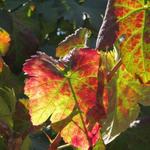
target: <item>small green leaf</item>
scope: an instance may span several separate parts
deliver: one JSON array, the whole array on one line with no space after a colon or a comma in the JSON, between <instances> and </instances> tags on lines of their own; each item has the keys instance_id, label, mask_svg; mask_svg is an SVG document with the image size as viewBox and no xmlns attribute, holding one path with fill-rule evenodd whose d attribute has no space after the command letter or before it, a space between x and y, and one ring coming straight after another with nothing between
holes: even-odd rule
<instances>
[{"instance_id":1,"label":"small green leaf","mask_svg":"<svg viewBox=\"0 0 150 150\"><path fill-rule=\"evenodd\" d=\"M18 76L14 75L9 68L8 65L7 66L4 62L3 65L3 69L1 73L0 74L0 85L1 87L5 87L5 86L9 88L13 88L17 97L18 96L22 93L23 93L23 81L19 80Z\"/></svg>"},{"instance_id":2,"label":"small green leaf","mask_svg":"<svg viewBox=\"0 0 150 150\"><path fill-rule=\"evenodd\" d=\"M0 111L0 120L4 121L11 129L13 126L13 119L12 117L15 110L16 98L13 90L5 87L6 88L0 88L0 106L1 104Z\"/></svg>"},{"instance_id":3,"label":"small green leaf","mask_svg":"<svg viewBox=\"0 0 150 150\"><path fill-rule=\"evenodd\" d=\"M87 40L90 35L90 31L88 29L84 28L80 28L76 30L74 34L70 35L69 36L65 38L65 40L60 43L56 49L56 56L58 57L62 57L69 53L72 49L77 48L83 48L87 47L86 42L87 44Z\"/></svg>"},{"instance_id":4,"label":"small green leaf","mask_svg":"<svg viewBox=\"0 0 150 150\"><path fill-rule=\"evenodd\" d=\"M30 150L32 142L29 136L27 136L24 140L21 147L21 150Z\"/></svg>"},{"instance_id":5,"label":"small green leaf","mask_svg":"<svg viewBox=\"0 0 150 150\"><path fill-rule=\"evenodd\" d=\"M93 150L106 150L104 143L102 139L99 139L99 140L94 147Z\"/></svg>"}]
</instances>

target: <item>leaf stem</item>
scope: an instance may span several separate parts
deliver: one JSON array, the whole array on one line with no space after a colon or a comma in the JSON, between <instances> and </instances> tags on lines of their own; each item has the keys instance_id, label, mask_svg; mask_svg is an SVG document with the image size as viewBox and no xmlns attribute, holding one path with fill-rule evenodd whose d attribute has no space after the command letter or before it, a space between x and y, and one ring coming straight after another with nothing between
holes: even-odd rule
<instances>
[{"instance_id":1,"label":"leaf stem","mask_svg":"<svg viewBox=\"0 0 150 150\"><path fill-rule=\"evenodd\" d=\"M109 82L112 78L116 72L120 67L122 64L122 60L120 58L119 60L109 73L107 75L107 82Z\"/></svg>"},{"instance_id":2,"label":"leaf stem","mask_svg":"<svg viewBox=\"0 0 150 150\"><path fill-rule=\"evenodd\" d=\"M64 149L72 145L70 144L67 144L60 146L56 149L60 150Z\"/></svg>"},{"instance_id":3,"label":"leaf stem","mask_svg":"<svg viewBox=\"0 0 150 150\"><path fill-rule=\"evenodd\" d=\"M14 8L13 9L9 9L8 12L12 13L18 10L23 7L24 7L32 1L33 0L29 0L25 2L20 4Z\"/></svg>"},{"instance_id":4,"label":"leaf stem","mask_svg":"<svg viewBox=\"0 0 150 150\"><path fill-rule=\"evenodd\" d=\"M102 68L101 69L102 62L101 58L102 59L100 56L99 61L98 74L97 79L98 77L98 83L97 94L96 99L97 97L97 101L102 107L103 105L103 100L104 86L104 80L105 76L104 78L104 72Z\"/></svg>"},{"instance_id":5,"label":"leaf stem","mask_svg":"<svg viewBox=\"0 0 150 150\"><path fill-rule=\"evenodd\" d=\"M60 133L57 134L57 135L50 145L48 149L49 150L56 150L62 138L61 137Z\"/></svg>"},{"instance_id":6,"label":"leaf stem","mask_svg":"<svg viewBox=\"0 0 150 150\"><path fill-rule=\"evenodd\" d=\"M51 144L53 141L49 135L43 130L44 131L42 131L49 141Z\"/></svg>"},{"instance_id":7,"label":"leaf stem","mask_svg":"<svg viewBox=\"0 0 150 150\"><path fill-rule=\"evenodd\" d=\"M88 135L88 131L85 125L83 116L81 111L80 108L77 98L75 93L70 79L68 77L68 81L72 94L74 99L77 106L77 110L78 109L81 120L81 121L83 125L84 130L89 144L90 149L92 147L92 143Z\"/></svg>"}]
</instances>

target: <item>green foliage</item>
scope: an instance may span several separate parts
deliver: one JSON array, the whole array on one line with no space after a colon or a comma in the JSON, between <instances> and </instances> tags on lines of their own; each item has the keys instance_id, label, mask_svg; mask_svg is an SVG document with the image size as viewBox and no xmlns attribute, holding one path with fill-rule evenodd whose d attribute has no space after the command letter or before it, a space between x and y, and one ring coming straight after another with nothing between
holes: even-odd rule
<instances>
[{"instance_id":1,"label":"green foliage","mask_svg":"<svg viewBox=\"0 0 150 150\"><path fill-rule=\"evenodd\" d=\"M12 129L13 127L13 114L15 110L16 98L13 90L8 88L0 88L0 104L2 107L0 109L0 121L2 121L6 123L9 127L10 128Z\"/></svg>"}]
</instances>

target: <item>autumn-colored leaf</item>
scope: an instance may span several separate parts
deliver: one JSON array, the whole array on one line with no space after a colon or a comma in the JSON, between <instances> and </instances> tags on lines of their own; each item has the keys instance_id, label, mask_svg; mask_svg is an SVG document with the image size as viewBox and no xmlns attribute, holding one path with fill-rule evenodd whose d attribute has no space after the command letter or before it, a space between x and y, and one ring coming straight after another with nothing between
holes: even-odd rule
<instances>
[{"instance_id":1,"label":"autumn-colored leaf","mask_svg":"<svg viewBox=\"0 0 150 150\"><path fill-rule=\"evenodd\" d=\"M132 74L137 77L145 83L149 81L150 79L150 49L149 51L150 43L150 4L148 0L133 0L109 0L108 5L108 14L106 14L104 22L105 26L101 26L100 37L102 40L100 42L98 38L97 44L97 48L102 48L104 44L105 48L107 48L107 43L109 47L110 37L110 35L113 30L113 34L112 41L113 41L114 37L114 35L117 40L119 39L120 44L119 48L118 48L121 54L122 61L128 71ZM115 43L111 41L111 46Z\"/></svg>"},{"instance_id":2,"label":"autumn-colored leaf","mask_svg":"<svg viewBox=\"0 0 150 150\"><path fill-rule=\"evenodd\" d=\"M114 77L109 83L107 86L109 103L108 105L107 118L105 122L104 120L103 131L103 138L106 144L110 142L122 132L126 130L134 120L136 120L139 114L140 110L139 105L137 104L141 103L144 104L149 105L150 100L149 95L150 91L150 87L146 86L140 84L138 80L134 79L134 78L126 69L124 65L122 65L118 72Z\"/></svg>"},{"instance_id":3,"label":"autumn-colored leaf","mask_svg":"<svg viewBox=\"0 0 150 150\"><path fill-rule=\"evenodd\" d=\"M66 110L66 116L64 113L62 116L58 113L57 117L55 115L55 122L59 116L60 117L58 120L62 119L66 117L71 113L74 107L75 103L67 81L69 77L73 87L77 96L78 101L82 111L87 112L89 108L91 108L95 105L96 99L97 76L99 63L99 54L95 50L89 49L81 49L78 53L75 49L72 59L71 64L71 70L68 70L69 67L61 69L63 68L61 67L66 65L62 62L66 60L57 61L43 53L39 53L31 59L26 62L23 69L24 71L30 77L26 80L25 93L30 99L29 106L30 104L30 113L32 117L32 121L34 125L42 123L53 113L54 115L61 110L62 108ZM60 106L60 110L58 106ZM51 118L53 118L53 114L52 116Z\"/></svg>"},{"instance_id":4,"label":"autumn-colored leaf","mask_svg":"<svg viewBox=\"0 0 150 150\"><path fill-rule=\"evenodd\" d=\"M142 85L140 83L138 80L134 79L134 77L126 70L124 65L122 65L114 75L111 80L108 81L107 80L105 84L103 97L105 109L107 115L106 119L103 120L102 125L102 137L104 140L105 144L109 143L110 142L117 136L122 132L126 130L134 120L138 117L140 109L138 103L142 103L144 101L148 106L149 102L149 99L150 87ZM114 66L117 62L115 60L115 54L113 51L107 53L101 52L101 56L102 62L101 67L104 71L105 72L110 72ZM107 76L107 74L104 75Z\"/></svg>"},{"instance_id":5,"label":"autumn-colored leaf","mask_svg":"<svg viewBox=\"0 0 150 150\"><path fill-rule=\"evenodd\" d=\"M87 150L89 149L89 145L93 146L97 142L100 137L100 127L98 123L96 123L92 126L88 125L88 123L86 123L86 120L84 120L84 125L83 124L81 119L79 115L75 115L77 116L73 117L71 122L62 130L61 135L66 143L70 143L74 146L82 149L83 150ZM87 129L85 130L84 126L85 125L85 126ZM84 118L85 119L85 116Z\"/></svg>"},{"instance_id":6,"label":"autumn-colored leaf","mask_svg":"<svg viewBox=\"0 0 150 150\"><path fill-rule=\"evenodd\" d=\"M99 135L91 135L94 129L96 122L99 122L105 115L104 109L97 100L97 90L98 82L97 78L99 65L100 57L96 50L86 48L72 51L68 56L61 59L57 61L43 53L38 52L37 56L34 56L24 64L23 71L30 77L26 80L25 87L25 93L29 98L29 109L33 125L38 125L44 122L50 117L52 124L62 121L68 117L74 112L78 112L79 113L74 115L69 119L65 122L66 126L65 129L63 125L62 136L66 141L72 144L77 147L87 147L91 146L90 143L94 144L98 139ZM77 137L72 136L72 132L65 134L71 128L67 126L71 126L75 129L82 133L81 136ZM82 137L82 143L75 143ZM93 134L98 134L97 132Z\"/></svg>"},{"instance_id":7,"label":"autumn-colored leaf","mask_svg":"<svg viewBox=\"0 0 150 150\"><path fill-rule=\"evenodd\" d=\"M125 35L125 39L123 43L120 46L120 50L123 63L126 67L128 71L135 75L136 73L143 81L144 82L148 82L150 79L150 49L149 51L150 43L150 8L148 5L148 1L142 1L134 0L136 1L129 0L125 1L121 0L116 0L114 4L115 9L115 13L118 19L119 28L118 35L118 36Z\"/></svg>"},{"instance_id":8,"label":"autumn-colored leaf","mask_svg":"<svg viewBox=\"0 0 150 150\"><path fill-rule=\"evenodd\" d=\"M10 44L10 40L11 40L9 35L6 31L1 28L0 29L0 55L4 56L8 50Z\"/></svg>"},{"instance_id":9,"label":"autumn-colored leaf","mask_svg":"<svg viewBox=\"0 0 150 150\"><path fill-rule=\"evenodd\" d=\"M56 49L56 56L58 57L62 57L69 53L69 51L70 51L75 48L84 48L88 46L86 46L87 40L87 39L90 35L90 31L86 28L80 28L76 30L75 33L68 36L60 43Z\"/></svg>"},{"instance_id":10,"label":"autumn-colored leaf","mask_svg":"<svg viewBox=\"0 0 150 150\"><path fill-rule=\"evenodd\" d=\"M2 72L3 66L3 60L0 56L0 74Z\"/></svg>"}]
</instances>

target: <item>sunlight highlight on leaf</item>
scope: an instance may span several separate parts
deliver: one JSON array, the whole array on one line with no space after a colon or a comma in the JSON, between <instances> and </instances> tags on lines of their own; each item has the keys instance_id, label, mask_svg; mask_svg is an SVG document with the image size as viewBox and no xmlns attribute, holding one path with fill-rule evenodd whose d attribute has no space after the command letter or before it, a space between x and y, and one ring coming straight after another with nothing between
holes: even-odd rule
<instances>
[{"instance_id":1,"label":"sunlight highlight on leaf","mask_svg":"<svg viewBox=\"0 0 150 150\"><path fill-rule=\"evenodd\" d=\"M9 35L6 31L1 28L0 29L0 55L4 56L8 50L10 43L11 40Z\"/></svg>"},{"instance_id":2,"label":"sunlight highlight on leaf","mask_svg":"<svg viewBox=\"0 0 150 150\"><path fill-rule=\"evenodd\" d=\"M125 65L128 71L134 75L138 76L145 83L149 81L150 79L150 6L148 5L148 1L144 1L134 0L135 1L129 0L125 0L127 1L121 0L115 0L113 6L114 4L114 12L118 19L117 23L119 27L117 34L119 38L121 35L125 35L125 40L121 44L119 48L120 50L123 64Z\"/></svg>"},{"instance_id":3,"label":"sunlight highlight on leaf","mask_svg":"<svg viewBox=\"0 0 150 150\"><path fill-rule=\"evenodd\" d=\"M56 49L56 56L58 57L62 57L69 53L69 51L70 51L75 48L85 48L87 47L86 42L87 44L87 40L91 33L90 30L89 30L86 28L80 28L76 30L75 33L68 36L60 43L59 44L57 48Z\"/></svg>"}]
</instances>

